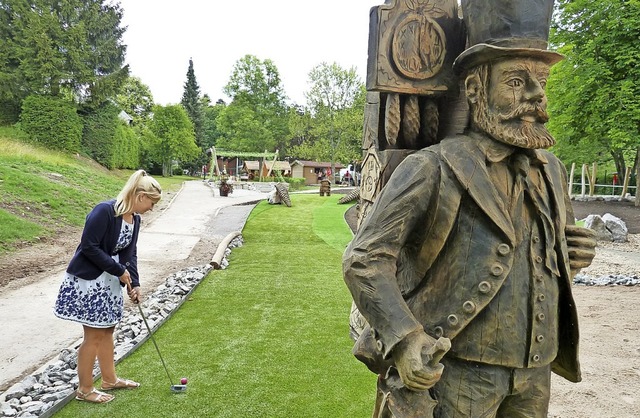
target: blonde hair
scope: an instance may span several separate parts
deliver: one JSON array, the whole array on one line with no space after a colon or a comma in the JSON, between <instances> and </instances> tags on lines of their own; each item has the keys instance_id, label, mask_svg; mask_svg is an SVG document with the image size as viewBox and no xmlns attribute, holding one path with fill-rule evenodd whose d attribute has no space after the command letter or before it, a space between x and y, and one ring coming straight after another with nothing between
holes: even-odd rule
<instances>
[{"instance_id":1,"label":"blonde hair","mask_svg":"<svg viewBox=\"0 0 640 418\"><path fill-rule=\"evenodd\" d=\"M136 196L142 194L148 196L155 204L162 198L162 191L161 187L157 181L143 170L138 170L132 174L123 188L118 195L115 204L115 217L120 216L131 211L133 208Z\"/></svg>"}]
</instances>

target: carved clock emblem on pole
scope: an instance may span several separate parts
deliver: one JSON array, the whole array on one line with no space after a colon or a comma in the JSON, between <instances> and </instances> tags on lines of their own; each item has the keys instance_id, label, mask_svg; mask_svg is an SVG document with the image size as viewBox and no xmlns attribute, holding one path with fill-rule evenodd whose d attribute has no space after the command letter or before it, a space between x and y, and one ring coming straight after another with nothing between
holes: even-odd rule
<instances>
[{"instance_id":1,"label":"carved clock emblem on pole","mask_svg":"<svg viewBox=\"0 0 640 418\"><path fill-rule=\"evenodd\" d=\"M443 30L437 22L427 16L411 13L399 23L393 36L392 45L392 60L399 72L408 78L418 80L428 79L439 73L445 60L446 46L446 38Z\"/></svg>"}]
</instances>

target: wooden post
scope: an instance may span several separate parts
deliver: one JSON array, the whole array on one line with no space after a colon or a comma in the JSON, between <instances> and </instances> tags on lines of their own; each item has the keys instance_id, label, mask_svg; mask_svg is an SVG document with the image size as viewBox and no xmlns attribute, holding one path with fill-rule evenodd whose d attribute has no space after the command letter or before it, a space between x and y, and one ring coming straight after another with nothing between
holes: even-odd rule
<instances>
[{"instance_id":1,"label":"wooden post","mask_svg":"<svg viewBox=\"0 0 640 418\"><path fill-rule=\"evenodd\" d=\"M629 180L630 180L631 171L631 167L626 167L624 180L623 185L622 193L619 200L623 201L627 192Z\"/></svg>"},{"instance_id":2,"label":"wooden post","mask_svg":"<svg viewBox=\"0 0 640 418\"><path fill-rule=\"evenodd\" d=\"M211 147L212 160L211 164L212 166L210 170L210 178L213 178L215 172L215 176L219 176L219 169L217 163L217 154L215 148L216 147Z\"/></svg>"},{"instance_id":3,"label":"wooden post","mask_svg":"<svg viewBox=\"0 0 640 418\"><path fill-rule=\"evenodd\" d=\"M568 189L569 196L572 196L573 181L575 169L576 164L574 163L572 163L571 170L570 169L569 184Z\"/></svg>"},{"instance_id":4,"label":"wooden post","mask_svg":"<svg viewBox=\"0 0 640 418\"><path fill-rule=\"evenodd\" d=\"M267 150L265 149L263 156L262 164L261 164L259 168L260 176L259 180L262 182L263 176L263 172L266 159Z\"/></svg>"},{"instance_id":5,"label":"wooden post","mask_svg":"<svg viewBox=\"0 0 640 418\"><path fill-rule=\"evenodd\" d=\"M581 193L582 197L585 197L586 191L585 178L587 175L587 168L586 170L587 165L585 164L582 165L581 182Z\"/></svg>"},{"instance_id":6,"label":"wooden post","mask_svg":"<svg viewBox=\"0 0 640 418\"><path fill-rule=\"evenodd\" d=\"M273 158L272 164L267 173L267 177L269 177L272 171L276 161L277 161L278 155L278 149L276 149L274 159Z\"/></svg>"},{"instance_id":7,"label":"wooden post","mask_svg":"<svg viewBox=\"0 0 640 418\"><path fill-rule=\"evenodd\" d=\"M592 173L589 179L590 187L590 196L594 196L596 194L595 192L597 173L597 163L594 162L592 166Z\"/></svg>"}]
</instances>

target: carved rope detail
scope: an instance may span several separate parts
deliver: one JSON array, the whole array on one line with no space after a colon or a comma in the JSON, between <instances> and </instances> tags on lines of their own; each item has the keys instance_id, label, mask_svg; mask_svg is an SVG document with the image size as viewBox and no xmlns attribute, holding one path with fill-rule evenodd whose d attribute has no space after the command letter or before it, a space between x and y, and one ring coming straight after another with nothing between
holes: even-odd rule
<instances>
[{"instance_id":1,"label":"carved rope detail","mask_svg":"<svg viewBox=\"0 0 640 418\"><path fill-rule=\"evenodd\" d=\"M392 93L387 96L385 114L385 128L386 140L389 145L390 146L394 147L397 141L400 129L400 95L396 93Z\"/></svg>"}]
</instances>

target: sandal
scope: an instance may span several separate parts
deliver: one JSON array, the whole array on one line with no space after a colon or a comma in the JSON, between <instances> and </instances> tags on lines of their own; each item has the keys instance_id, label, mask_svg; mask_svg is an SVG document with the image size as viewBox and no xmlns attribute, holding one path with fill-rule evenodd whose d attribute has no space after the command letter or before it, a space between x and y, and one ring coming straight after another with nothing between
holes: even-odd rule
<instances>
[{"instance_id":1,"label":"sandal","mask_svg":"<svg viewBox=\"0 0 640 418\"><path fill-rule=\"evenodd\" d=\"M107 403L111 401L115 398L113 395L108 394L99 391L94 387L90 392L84 393L78 389L76 393L75 399L80 401L84 401L92 403L99 403L97 404ZM96 395L92 397L92 395Z\"/></svg>"},{"instance_id":2,"label":"sandal","mask_svg":"<svg viewBox=\"0 0 640 418\"><path fill-rule=\"evenodd\" d=\"M117 378L115 383L102 382L101 390L108 391L118 389L134 389L139 387L140 383L127 379Z\"/></svg>"}]
</instances>

